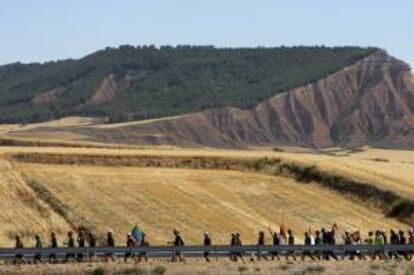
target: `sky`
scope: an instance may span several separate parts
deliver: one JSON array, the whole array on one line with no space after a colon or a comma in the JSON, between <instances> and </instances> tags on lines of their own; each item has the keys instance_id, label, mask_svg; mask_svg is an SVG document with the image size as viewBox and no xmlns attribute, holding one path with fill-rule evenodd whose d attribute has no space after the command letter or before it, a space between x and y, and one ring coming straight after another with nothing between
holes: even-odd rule
<instances>
[{"instance_id":1,"label":"sky","mask_svg":"<svg viewBox=\"0 0 414 275\"><path fill-rule=\"evenodd\" d=\"M340 46L346 45L365 46L375 46L385 49L391 54L409 63L414 67L414 0L259 0L88 0L0 0L0 65L15 62L42 62L70 58L78 58L108 46L114 47L127 44L134 45L173 45L182 44L223 46L227 47L313 45Z\"/></svg>"}]
</instances>

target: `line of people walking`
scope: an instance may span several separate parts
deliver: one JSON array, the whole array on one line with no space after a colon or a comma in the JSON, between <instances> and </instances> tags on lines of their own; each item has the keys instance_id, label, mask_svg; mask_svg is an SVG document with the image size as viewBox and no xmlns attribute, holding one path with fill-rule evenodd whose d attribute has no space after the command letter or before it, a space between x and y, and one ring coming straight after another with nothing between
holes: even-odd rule
<instances>
[{"instance_id":1,"label":"line of people walking","mask_svg":"<svg viewBox=\"0 0 414 275\"><path fill-rule=\"evenodd\" d=\"M369 257L373 260L378 259L398 259L403 258L409 261L412 257L412 253L401 251L383 251L382 246L386 244L414 244L414 231L411 227L406 238L405 232L401 230L397 231L390 229L389 236L385 230L370 231L366 239L362 239L360 231L351 232L347 229L342 236L338 236L338 227L335 223L331 228L312 231L309 227L309 230L303 234L304 245L312 246L323 245L337 245L342 238L342 243L348 245L358 245L363 244L372 245L379 248L374 250L370 255L365 255L358 251L353 250L347 251L342 255L342 259L347 258L351 260L356 258L363 260ZM295 236L291 229L286 229L282 224L279 231L273 231L270 227L268 231L272 239L272 243L266 243L266 236L265 231L259 231L257 244L259 247L267 245L279 246L280 245L288 245L292 246L297 244ZM96 235L92 232L88 232L85 230L79 230L76 239L72 231L67 232L67 238L63 243L63 247L71 248L78 247L83 248L87 246L92 248L97 246L98 241ZM127 233L125 244L127 248L142 247L147 247L150 245L146 238L145 232L138 229L136 225L131 232ZM302 260L308 258L312 260L339 260L338 256L332 251L305 250L299 255ZM245 261L242 250L237 248L242 246L242 239L239 233L235 232L231 234L229 245L236 249L230 253L230 261ZM256 256L250 257L250 260L259 260L263 259L268 260L280 259L281 255L287 259L297 260L294 251L286 251L282 255L278 252L271 252L269 255L259 252ZM86 255L89 261L97 261L98 259L92 251L89 255L69 253L65 255L64 262L83 262ZM58 263L57 254L43 255L40 250L34 257L33 262L38 263L47 261L50 263ZM132 251L127 251L124 256L124 263L131 259L137 262L148 261L148 256L146 252L141 252L135 256ZM167 243L172 245L177 248L185 246L185 242L178 229L173 229L173 240ZM172 255L171 262L181 262L185 263L185 257L179 248ZM116 247L113 231L108 231L104 246L109 247ZM55 232L51 232L50 237L50 248L59 248L57 237ZM203 236L203 245L207 247L212 246L213 242L209 233L205 232ZM41 250L44 246L40 235L35 235L35 248ZM25 248L20 235L15 235L16 248ZM115 256L111 253L106 253L103 258L104 261L116 261ZM14 263L26 263L23 255L19 254L15 256ZM204 253L204 257L207 262L210 262L210 253L208 249Z\"/></svg>"}]
</instances>

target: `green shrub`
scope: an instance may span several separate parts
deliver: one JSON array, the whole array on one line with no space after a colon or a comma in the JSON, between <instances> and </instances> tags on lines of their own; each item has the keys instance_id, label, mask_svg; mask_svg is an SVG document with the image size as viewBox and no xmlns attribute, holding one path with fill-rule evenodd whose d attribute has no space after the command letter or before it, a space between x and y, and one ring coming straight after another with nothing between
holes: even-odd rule
<instances>
[{"instance_id":1,"label":"green shrub","mask_svg":"<svg viewBox=\"0 0 414 275\"><path fill-rule=\"evenodd\" d=\"M405 275L414 275L414 264L411 264L407 269L405 273Z\"/></svg>"},{"instance_id":2,"label":"green shrub","mask_svg":"<svg viewBox=\"0 0 414 275\"><path fill-rule=\"evenodd\" d=\"M380 269L380 265L376 264L371 264L370 267L372 270L379 270Z\"/></svg>"},{"instance_id":3,"label":"green shrub","mask_svg":"<svg viewBox=\"0 0 414 275\"><path fill-rule=\"evenodd\" d=\"M158 265L159 266L154 267L150 272L151 275L163 275L166 271L167 270L166 267Z\"/></svg>"},{"instance_id":4,"label":"green shrub","mask_svg":"<svg viewBox=\"0 0 414 275\"><path fill-rule=\"evenodd\" d=\"M94 275L104 275L106 274L106 270L102 267L96 267L92 272L91 274Z\"/></svg>"},{"instance_id":5,"label":"green shrub","mask_svg":"<svg viewBox=\"0 0 414 275\"><path fill-rule=\"evenodd\" d=\"M148 274L147 270L137 267L131 267L133 268L128 268L120 272L119 274L126 275L146 275Z\"/></svg>"},{"instance_id":6,"label":"green shrub","mask_svg":"<svg viewBox=\"0 0 414 275\"><path fill-rule=\"evenodd\" d=\"M272 150L272 151L277 152L283 152L285 151L281 148L277 147L273 147Z\"/></svg>"},{"instance_id":7,"label":"green shrub","mask_svg":"<svg viewBox=\"0 0 414 275\"><path fill-rule=\"evenodd\" d=\"M243 274L243 272L248 271L248 267L244 266L239 266L238 271L241 273L239 274Z\"/></svg>"},{"instance_id":8,"label":"green shrub","mask_svg":"<svg viewBox=\"0 0 414 275\"><path fill-rule=\"evenodd\" d=\"M306 271L311 272L319 273L323 273L325 271L325 267L320 265L315 265L317 266L308 266L306 269Z\"/></svg>"},{"instance_id":9,"label":"green shrub","mask_svg":"<svg viewBox=\"0 0 414 275\"><path fill-rule=\"evenodd\" d=\"M289 269L291 267L287 264L281 264L279 267L280 269L285 271Z\"/></svg>"}]
</instances>

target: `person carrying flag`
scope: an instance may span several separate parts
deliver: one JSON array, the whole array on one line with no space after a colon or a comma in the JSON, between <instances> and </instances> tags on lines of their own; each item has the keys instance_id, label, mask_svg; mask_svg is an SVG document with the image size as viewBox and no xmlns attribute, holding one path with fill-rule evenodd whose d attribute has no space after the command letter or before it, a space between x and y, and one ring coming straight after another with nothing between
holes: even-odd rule
<instances>
[{"instance_id":1,"label":"person carrying flag","mask_svg":"<svg viewBox=\"0 0 414 275\"><path fill-rule=\"evenodd\" d=\"M142 230L135 224L131 231L131 235L133 239L134 239L136 244L139 244L139 246L144 248L149 246L149 242L146 239L146 233ZM141 262L142 258L142 257L146 260L144 261L148 261L148 259L147 252L143 251L144 252L140 252L138 256L138 262Z\"/></svg>"},{"instance_id":2,"label":"person carrying flag","mask_svg":"<svg viewBox=\"0 0 414 275\"><path fill-rule=\"evenodd\" d=\"M277 232L272 230L271 226L269 223L268 231L272 237L272 245L274 246L278 246L280 243L279 236ZM280 259L277 251L273 251L269 254L271 254L271 259L274 260L275 258L276 257L279 261Z\"/></svg>"}]
</instances>

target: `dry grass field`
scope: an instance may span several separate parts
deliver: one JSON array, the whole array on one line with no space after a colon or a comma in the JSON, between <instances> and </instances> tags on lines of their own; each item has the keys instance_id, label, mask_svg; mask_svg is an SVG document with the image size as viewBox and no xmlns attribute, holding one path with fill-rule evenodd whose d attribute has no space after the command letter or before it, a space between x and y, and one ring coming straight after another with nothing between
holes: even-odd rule
<instances>
[{"instance_id":1,"label":"dry grass field","mask_svg":"<svg viewBox=\"0 0 414 275\"><path fill-rule=\"evenodd\" d=\"M369 148L364 148L355 151L337 148L333 148L316 152L301 148L283 148L285 152L272 152L272 148L256 148L242 151L232 150L206 149L201 148L193 149L189 148L185 149L168 146L142 146L111 144L103 144L94 140L90 137L72 131L72 129L102 128L111 129L116 132L119 127L140 123L148 123L144 121L110 124L103 124L103 119L78 117L68 117L46 122L23 125L0 125L0 138L10 138L17 139L20 144L49 146L53 143L71 147L83 147L141 149L148 150L127 150L114 152L117 154L152 154L163 155L167 154L184 155L219 156L244 157L277 157L309 165L315 165L329 172L342 174L348 177L374 183L386 189L390 189L402 195L414 198L414 150L392 150ZM105 153L105 150L79 150L66 149L61 153ZM111 150L108 154L115 154ZM42 147L35 150L42 150Z\"/></svg>"},{"instance_id":2,"label":"dry grass field","mask_svg":"<svg viewBox=\"0 0 414 275\"><path fill-rule=\"evenodd\" d=\"M8 246L12 245L12 241L16 233L20 233L27 240L32 239L34 234L40 232L44 233L53 230L61 234L66 231L69 226L67 222L62 217L56 213L46 204L43 201L39 200L33 190L28 187L21 177L19 173L15 171L8 161L0 160L0 182L1 186L0 193L0 246Z\"/></svg>"},{"instance_id":3,"label":"dry grass field","mask_svg":"<svg viewBox=\"0 0 414 275\"><path fill-rule=\"evenodd\" d=\"M179 228L189 243L201 244L203 231L211 231L216 242L227 243L231 232L236 231L241 233L246 243L255 243L258 230L267 230L270 224L278 225L283 222L297 233L300 239L308 227L330 227L333 222L337 222L343 228L368 230L374 228L404 227L400 223L384 218L381 213L370 210L344 198L340 195L313 184L307 185L295 183L293 179L243 172L158 168L113 167L25 164L16 166L15 169L41 183L59 199L72 207L76 213L102 233L111 228L116 232L119 239L124 241L124 236L135 221L146 230L152 243L165 244L171 234L171 228Z\"/></svg>"},{"instance_id":4,"label":"dry grass field","mask_svg":"<svg viewBox=\"0 0 414 275\"><path fill-rule=\"evenodd\" d=\"M29 236L39 232L45 237L54 229L62 240L64 233L74 225L85 225L102 235L109 229L114 229L119 243L124 243L125 234L135 222L146 230L152 244L163 244L170 239L171 228L180 228L188 243L200 243L203 231L211 231L215 242L227 243L230 232L239 231L245 243L255 243L258 230L266 230L270 226L275 230L282 221L295 231L299 240L308 227L327 227L336 221L342 229L360 229L365 232L377 228L405 228L409 225L385 216L383 211L349 195L345 195L316 183L305 184L289 177L251 171L231 171L208 169L124 166L125 162L143 157L184 158L201 158L247 160L274 158L304 166L314 166L322 171L370 184L382 190L388 190L407 200L414 200L414 151L406 151L366 148L355 151L334 148L317 152L300 148L284 148L280 153L268 148L257 148L249 150L225 150L205 148L178 148L170 146L138 146L96 143L92 140L77 140L70 136L48 135L42 138L44 126L57 128L64 133L64 127L94 126L96 122L79 118L72 118L36 125L22 125L18 126L8 125L0 127L1 137L19 141L13 146L0 146L0 181L2 185L0 205L0 246L9 246L13 244L13 233L21 233L29 246L33 241ZM13 157L18 154L35 157L40 160L49 153L65 164L42 163L19 161ZM82 163L82 160L90 156L122 160L124 164L110 163ZM57 205L65 211L67 216L56 210ZM67 158L74 158L75 162L65 163ZM20 129L23 137L15 138ZM53 204L45 196L53 197ZM34 182L41 192L29 182Z\"/></svg>"}]
</instances>

